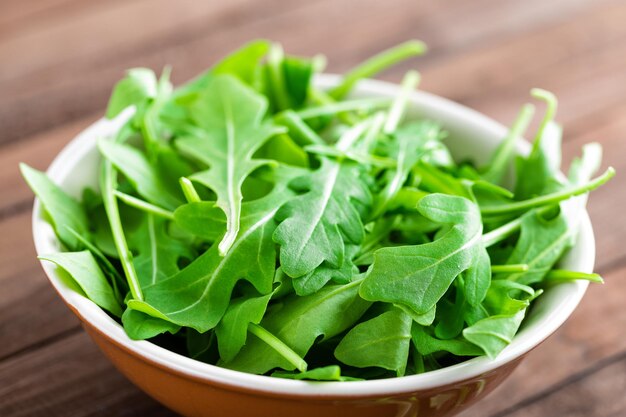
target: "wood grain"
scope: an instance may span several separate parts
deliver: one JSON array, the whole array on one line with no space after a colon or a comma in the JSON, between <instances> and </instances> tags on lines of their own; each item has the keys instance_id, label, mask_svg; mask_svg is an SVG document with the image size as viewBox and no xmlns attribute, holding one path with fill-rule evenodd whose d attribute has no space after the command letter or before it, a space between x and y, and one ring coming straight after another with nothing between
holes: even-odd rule
<instances>
[{"instance_id":1,"label":"wood grain","mask_svg":"<svg viewBox=\"0 0 626 417\"><path fill-rule=\"evenodd\" d=\"M228 52L253 38L262 37L282 41L289 52L306 55L323 52L328 55L331 71L340 72L378 51L408 38L422 38L431 43L435 52L422 60L425 65L438 56L456 56L466 49L472 50L498 32L499 40L523 36L528 27L547 25L549 21L584 16L589 6L605 4L605 0L554 0L549 7L542 0L528 0L522 9L517 2L505 1L499 10L502 16L522 15L525 19L514 25L504 19L486 19L479 25L470 25L466 22L479 19L493 1L451 2L449 7L438 6L436 2L426 2L423 7L417 7L409 0L392 0L385 2L362 0L356 8L351 0L333 1L325 0L284 2L274 1L256 2L245 7L234 7L240 2L227 2L204 20L186 21L187 15L176 10L171 14L168 8L137 0L125 8L135 7L134 13L142 13L146 7L152 13L161 13L156 17L177 20L179 29L172 32L149 20L144 23L141 33L148 33L145 38L131 30L120 30L116 17L126 9L115 6L106 14L88 10L74 20L93 22L95 34L116 28L114 37L99 36L76 39L71 35L85 26L73 21L69 29L57 22L49 22L49 33L29 32L19 39L8 38L3 52L0 43L0 56L7 55L15 64L0 70L0 81L4 70L5 89L0 101L0 124L8 127L0 136L0 142L14 140L55 125L61 121L79 117L103 108L112 85L128 67L146 66L159 70L168 63L176 66L172 77L179 82L188 79ZM49 47L45 52L55 64L51 65L32 57L31 51L41 43L44 36ZM394 30L381 32L375 37L369 36L372 21ZM389 76L397 81L408 66L401 66ZM462 26L467 30L447 32L443 28ZM309 16L325 16L323 30L317 20ZM443 76L442 80L452 80L460 75L460 71L452 78ZM525 50L518 50L518 55L524 55ZM76 48L66 48L68 42ZM13 67L28 69L23 72Z\"/></svg>"},{"instance_id":2,"label":"wood grain","mask_svg":"<svg viewBox=\"0 0 626 417\"><path fill-rule=\"evenodd\" d=\"M0 240L0 261L3 267L0 271L0 286L2 293L0 300L0 334L2 342L0 346L0 361L18 352L78 326L78 321L64 304L49 283L37 261L30 234L30 210L19 215L0 222L0 236L7 237Z\"/></svg>"},{"instance_id":3,"label":"wood grain","mask_svg":"<svg viewBox=\"0 0 626 417\"><path fill-rule=\"evenodd\" d=\"M104 417L123 416L140 416L169 417L175 415L148 397L128 382L102 355L84 332L80 331L62 340L55 342L35 351L26 353L0 364L0 381L16 381L12 384L0 384L0 415L17 417L84 416L100 416ZM17 375L21 377L16 382Z\"/></svg>"},{"instance_id":4,"label":"wood grain","mask_svg":"<svg viewBox=\"0 0 626 417\"><path fill-rule=\"evenodd\" d=\"M587 372L566 382L560 389L552 390L530 402L526 402L511 410L506 410L493 416L528 417L541 417L546 416L546 410L550 410L550 415L558 416L581 417L593 416L604 417L618 417L626 415L626 360L626 355L621 354L605 361L591 372Z\"/></svg>"}]
</instances>

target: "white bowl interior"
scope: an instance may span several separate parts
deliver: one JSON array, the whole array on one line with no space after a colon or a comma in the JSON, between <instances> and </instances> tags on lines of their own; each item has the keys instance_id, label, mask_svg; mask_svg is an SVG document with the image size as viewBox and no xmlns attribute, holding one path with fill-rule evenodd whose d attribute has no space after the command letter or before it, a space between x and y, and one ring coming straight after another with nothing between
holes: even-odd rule
<instances>
[{"instance_id":1,"label":"white bowl interior","mask_svg":"<svg viewBox=\"0 0 626 417\"><path fill-rule=\"evenodd\" d=\"M66 286L51 263L42 262L43 267L52 284L69 305L74 307L82 317L120 344L154 362L171 369L209 381L266 392L303 395L352 396L381 395L432 388L477 376L494 369L526 353L549 336L568 318L580 301L588 285L586 280L554 286L537 299L522 328L508 347L494 360L484 357L475 358L459 364L425 374L373 381L312 383L260 376L234 371L203 363L172 352L147 341L132 341L125 333L123 328L92 302ZM481 114L443 98L422 92L416 92L411 95L410 117L424 117L439 121L451 135L445 140L456 158L469 158L481 163L508 132L505 127ZM85 186L96 187L100 156L96 148L96 139L114 134L131 112L127 111L114 121L100 120L84 131L65 147L50 166L48 173L51 179L77 198ZM578 241L561 262L564 268L590 273L594 267L595 251L594 235L586 212L583 217ZM33 216L33 230L35 245L38 254L57 252L61 248L52 228L43 217L39 202L35 201ZM358 84L353 97L393 97L399 88L395 85L366 79ZM317 86L327 88L336 84L339 77L324 74L316 79ZM519 143L518 153L528 152L528 143Z\"/></svg>"}]
</instances>

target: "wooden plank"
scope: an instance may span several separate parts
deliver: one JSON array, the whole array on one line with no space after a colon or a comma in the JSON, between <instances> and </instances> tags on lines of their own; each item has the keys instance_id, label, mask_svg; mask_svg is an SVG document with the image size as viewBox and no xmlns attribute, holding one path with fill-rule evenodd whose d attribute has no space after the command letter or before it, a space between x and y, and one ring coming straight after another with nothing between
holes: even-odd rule
<instances>
[{"instance_id":1,"label":"wooden plank","mask_svg":"<svg viewBox=\"0 0 626 417\"><path fill-rule=\"evenodd\" d=\"M3 197L0 203L0 219L13 212L12 208L22 210L28 207L28 201L32 199L32 193L20 175L18 164L24 162L40 170L45 170L54 158L66 144L89 125L101 116L93 115L84 119L80 119L22 141L11 143L3 147L0 156L0 193Z\"/></svg>"},{"instance_id":2,"label":"wooden plank","mask_svg":"<svg viewBox=\"0 0 626 417\"><path fill-rule=\"evenodd\" d=\"M611 2L590 12L557 25L551 25L511 41L505 41L466 53L460 53L423 70L423 88L463 103L506 123L510 123L523 102L529 100L528 91L534 87L541 87L554 92L560 99L559 119L566 125L580 117L599 112L612 105L621 103L626 92L626 74L623 70L626 51L626 27L623 23L626 19L626 2Z\"/></svg>"},{"instance_id":3,"label":"wooden plank","mask_svg":"<svg viewBox=\"0 0 626 417\"><path fill-rule=\"evenodd\" d=\"M484 400L473 408L460 415L460 417L478 417L491 416L509 408L515 404L540 393L565 380L571 375L581 372L606 358L619 354L626 351L626 339L620 329L626 328L626 311L623 307L623 295L626 291L626 282L623 278L626 273L626 266L605 274L606 281L605 285L591 285L580 305L567 322L553 335L537 348L521 363L512 376ZM558 415L543 411L548 415Z\"/></svg>"},{"instance_id":4,"label":"wooden plank","mask_svg":"<svg viewBox=\"0 0 626 417\"><path fill-rule=\"evenodd\" d=\"M24 84L14 82L19 79L38 79L38 83L26 86L28 91L33 91L44 82L47 77L60 71L74 73L96 67L111 56L123 56L129 53L137 53L137 45L156 47L155 40L164 39L175 41L177 36L192 33L191 29L202 27L209 28L217 24L226 25L235 19L258 18L257 14L261 15L275 11L277 3L270 1L262 6L250 0L240 0L225 2L196 2L192 0L182 0L173 4L165 0L135 0L116 2L91 1L92 7L74 7L64 16L52 16L34 26L19 25L4 35L4 40L0 44L0 56L11 59L12 64L3 66L0 70L0 82L6 83L8 98L13 98L15 93L23 90ZM38 48L38 53L32 54L32 47L46 44L47 48ZM64 73L66 78L70 78L71 74Z\"/></svg>"},{"instance_id":5,"label":"wooden plank","mask_svg":"<svg viewBox=\"0 0 626 417\"><path fill-rule=\"evenodd\" d=\"M43 16L48 16L73 3L77 3L76 0L31 0L26 2L22 0L2 0L2 12L0 15L0 35L8 33L14 26L22 25L38 21ZM76 8L77 4L72 5ZM80 2L84 4L89 2Z\"/></svg>"},{"instance_id":6,"label":"wooden plank","mask_svg":"<svg viewBox=\"0 0 626 417\"><path fill-rule=\"evenodd\" d=\"M603 167L612 166L618 171L616 177L599 189L593 192L589 200L588 208L594 228L596 239L596 264L598 268L605 269L624 260L624 242L626 238L626 217L620 214L625 203L626 175L626 165L624 155L626 155L626 102L614 107L582 123L580 127L575 125L571 135L565 146L565 161L570 160L580 149L584 144L595 141L601 143L604 151L603 160Z\"/></svg>"},{"instance_id":7,"label":"wooden plank","mask_svg":"<svg viewBox=\"0 0 626 417\"><path fill-rule=\"evenodd\" d=\"M0 141L16 139L53 125L103 108L112 85L127 67L144 66L160 69L166 64L174 64L174 79L180 81L188 79L231 50L253 38L262 37L283 41L288 51L305 55L321 52L327 53L331 62L330 71L341 71L370 55L408 38L421 37L437 46L441 45L441 55L454 54L460 49L482 42L496 32L505 39L516 34L520 37L524 32L521 19L516 25L505 19L481 19L486 10L494 7L493 0L458 3L459 12L450 13L448 8L416 7L408 0L395 0L391 2L363 1L356 9L352 1L338 1L298 2L280 3L280 7L263 7L259 10L250 7L248 12L227 14L225 18L200 20L181 31L166 33L142 44L128 40L99 38L83 47L96 55L65 56L67 62L49 66L42 62L37 72L22 76L3 87L4 93L0 100L0 125L8 127L0 135ZM520 13L516 2L498 2L497 10L504 16L521 16L530 28L549 20L570 18L583 19L585 9L593 4L588 0L567 1L561 0L547 3L539 0L524 2L526 13ZM382 27L393 28L372 39L370 24L373 20ZM466 32L453 31L448 35L441 28L460 26L468 27ZM397 81L407 67L403 66L390 77ZM324 30L320 30L319 21L310 16L325 16ZM60 39L72 35L63 31ZM284 5L296 4L291 11ZM13 78L20 73L10 69ZM467 25L472 20L481 24ZM72 38L67 42L81 42ZM31 66L18 62L17 66ZM113 44L117 40L125 45Z\"/></svg>"},{"instance_id":8,"label":"wooden plank","mask_svg":"<svg viewBox=\"0 0 626 417\"><path fill-rule=\"evenodd\" d=\"M119 374L103 356L83 331L67 338L0 364L0 413L3 417L60 416L101 416L105 417L120 416L140 416L171 417L175 415L145 395Z\"/></svg>"},{"instance_id":9,"label":"wooden plank","mask_svg":"<svg viewBox=\"0 0 626 417\"><path fill-rule=\"evenodd\" d=\"M2 292L0 299L0 333L2 340L0 347L0 358L5 358L21 350L40 343L48 338L78 327L78 321L64 304L49 283L36 257L32 242L30 222L30 210L0 222L0 259L3 267L0 271L0 285Z\"/></svg>"},{"instance_id":10,"label":"wooden plank","mask_svg":"<svg viewBox=\"0 0 626 417\"><path fill-rule=\"evenodd\" d=\"M611 360L591 373L580 378L576 378L555 390L531 403L518 406L511 413L501 414L512 417L545 417L549 411L550 416L584 417L617 417L626 415L626 364L626 355L622 354Z\"/></svg>"}]
</instances>

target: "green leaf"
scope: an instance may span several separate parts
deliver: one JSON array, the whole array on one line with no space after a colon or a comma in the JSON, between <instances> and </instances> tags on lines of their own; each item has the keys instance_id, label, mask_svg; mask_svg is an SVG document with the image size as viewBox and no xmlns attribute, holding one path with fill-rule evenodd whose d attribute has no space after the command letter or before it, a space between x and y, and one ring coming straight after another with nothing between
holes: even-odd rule
<instances>
[{"instance_id":1,"label":"green leaf","mask_svg":"<svg viewBox=\"0 0 626 417\"><path fill-rule=\"evenodd\" d=\"M481 348L490 358L495 359L504 348L510 344L520 325L525 315L525 310L522 310L513 315L501 315L491 316L481 320L463 330L463 336L470 342Z\"/></svg>"},{"instance_id":2,"label":"green leaf","mask_svg":"<svg viewBox=\"0 0 626 417\"><path fill-rule=\"evenodd\" d=\"M253 87L257 85L259 74L259 63L262 58L266 56L270 46L269 42L265 40L256 40L247 44L235 52L231 54L214 66L210 73L215 76L224 75L231 75L235 76L248 85Z\"/></svg>"},{"instance_id":3,"label":"green leaf","mask_svg":"<svg viewBox=\"0 0 626 417\"><path fill-rule=\"evenodd\" d=\"M139 194L155 205L172 210L182 203L182 199L178 196L173 195L168 192L163 182L163 178L157 169L149 161L146 155L138 149L126 144L118 143L107 140L98 140L98 147L103 156L113 164L118 170L122 172Z\"/></svg>"},{"instance_id":4,"label":"green leaf","mask_svg":"<svg viewBox=\"0 0 626 417\"><path fill-rule=\"evenodd\" d=\"M305 372L296 373L276 371L271 374L272 377L297 380L331 381L341 381L344 379L341 375L341 368L337 365L332 365L313 369Z\"/></svg>"},{"instance_id":5,"label":"green leaf","mask_svg":"<svg viewBox=\"0 0 626 417\"><path fill-rule=\"evenodd\" d=\"M293 141L291 137L285 134L280 134L273 137L260 148L255 155L255 157L263 159L272 159L276 161L290 165L307 168L309 164L307 153L298 145Z\"/></svg>"},{"instance_id":6,"label":"green leaf","mask_svg":"<svg viewBox=\"0 0 626 417\"><path fill-rule=\"evenodd\" d=\"M224 213L220 208L216 207L214 202L203 202L194 202L179 206L174 213L176 224L186 231L205 240L212 242L216 241L224 235L226 228L226 219Z\"/></svg>"},{"instance_id":7,"label":"green leaf","mask_svg":"<svg viewBox=\"0 0 626 417\"><path fill-rule=\"evenodd\" d=\"M469 267L465 275L464 286L464 291L467 302L473 306L479 305L485 297L491 282L491 261L488 253L482 244L477 250L477 255L474 264Z\"/></svg>"},{"instance_id":8,"label":"green leaf","mask_svg":"<svg viewBox=\"0 0 626 417\"><path fill-rule=\"evenodd\" d=\"M341 84L334 88L331 92L332 97L336 99L340 99L347 95L358 81L363 78L371 77L379 72L404 60L414 56L419 56L426 52L427 47L423 42L415 40L411 40L384 51L370 58L350 71L345 75Z\"/></svg>"},{"instance_id":9,"label":"green leaf","mask_svg":"<svg viewBox=\"0 0 626 417\"><path fill-rule=\"evenodd\" d=\"M427 332L425 327L414 324L411 330L413 343L418 351L422 355L428 355L439 352L448 352L458 356L479 356L484 354L482 349L462 338L443 340L434 337Z\"/></svg>"},{"instance_id":10,"label":"green leaf","mask_svg":"<svg viewBox=\"0 0 626 417\"><path fill-rule=\"evenodd\" d=\"M364 234L361 216L355 205L355 201L364 206L368 205L371 197L367 188L360 178L358 168L350 164L343 164L323 159L321 167L306 177L299 178L296 185L297 189L307 189L305 193L287 202L278 212L276 218L280 222L273 236L274 241L280 245L280 260L283 271L291 277L298 277L308 274L325 261L334 268L340 268L344 263L346 242L358 244L363 240Z\"/></svg>"},{"instance_id":11,"label":"green leaf","mask_svg":"<svg viewBox=\"0 0 626 417\"><path fill-rule=\"evenodd\" d=\"M146 100L156 97L157 93L157 80L153 71L147 68L135 68L128 71L127 76L116 84L108 104L106 115L107 119L112 119L120 113L126 108L132 105L138 105L143 104Z\"/></svg>"},{"instance_id":12,"label":"green leaf","mask_svg":"<svg viewBox=\"0 0 626 417\"><path fill-rule=\"evenodd\" d=\"M253 171L270 161L252 159L253 154L272 136L281 131L269 123L261 122L267 108L266 100L232 76L222 75L212 78L207 89L191 108L193 119L202 129L199 137L188 137L179 139L176 144L183 152L209 165L209 169L195 174L190 178L212 189L217 195L216 206L225 211L227 222L227 230L219 246L220 255L226 254L235 241L240 229L241 203L243 198L241 188L244 181Z\"/></svg>"},{"instance_id":13,"label":"green leaf","mask_svg":"<svg viewBox=\"0 0 626 417\"><path fill-rule=\"evenodd\" d=\"M375 252L373 265L362 284L360 292L361 296L367 300L389 302L405 305L419 314L423 314L432 309L458 275L472 266L475 262L482 232L482 225L477 206L465 198L440 194L432 194L421 199L418 205L418 211L427 218L442 224L449 225L449 230L434 242L412 246L384 247Z\"/></svg>"},{"instance_id":14,"label":"green leaf","mask_svg":"<svg viewBox=\"0 0 626 417\"><path fill-rule=\"evenodd\" d=\"M557 102L553 94L544 90L534 89L532 95L547 102L547 110L528 157L522 160L518 167L515 195L518 200L523 200L556 191L562 188L564 184L558 178L561 162L561 148L562 128L553 121L556 112Z\"/></svg>"},{"instance_id":15,"label":"green leaf","mask_svg":"<svg viewBox=\"0 0 626 417\"><path fill-rule=\"evenodd\" d=\"M83 251L81 252L65 252L39 256L39 259L49 261L54 263L66 271L91 301L119 318L122 314L122 310L115 296L114 292L90 251Z\"/></svg>"},{"instance_id":16,"label":"green leaf","mask_svg":"<svg viewBox=\"0 0 626 417\"><path fill-rule=\"evenodd\" d=\"M292 281L294 289L297 295L304 296L312 294L316 292L333 279L334 282L344 284L350 282L352 276L358 274L358 270L352 262L353 261L345 260L343 266L338 269L324 263L309 273L301 277L295 278Z\"/></svg>"},{"instance_id":17,"label":"green leaf","mask_svg":"<svg viewBox=\"0 0 626 417\"><path fill-rule=\"evenodd\" d=\"M130 338L134 340L145 340L167 332L174 334L180 330L180 326L174 324L164 320L156 318L144 313L128 308L127 307L122 316L122 323L125 331Z\"/></svg>"},{"instance_id":18,"label":"green leaf","mask_svg":"<svg viewBox=\"0 0 626 417\"><path fill-rule=\"evenodd\" d=\"M278 208L291 194L284 185L277 184L272 193L261 199L243 205L241 221L245 232L238 237L229 252L223 256L219 253L217 244L212 245L209 249L177 274L144 289L144 297L148 307L143 304L130 301L128 306L182 326L191 327L202 333L216 326L228 308L231 293L236 283L241 279L249 281L261 295L269 294L272 290L276 255L275 246L271 239L275 226L273 219Z\"/></svg>"},{"instance_id":19,"label":"green leaf","mask_svg":"<svg viewBox=\"0 0 626 417\"><path fill-rule=\"evenodd\" d=\"M512 126L504 139L492 154L483 176L489 183L500 184L504 178L507 170L511 163L515 155L515 146L518 140L522 137L530 122L534 113L534 105L526 104L521 110Z\"/></svg>"},{"instance_id":20,"label":"green leaf","mask_svg":"<svg viewBox=\"0 0 626 417\"><path fill-rule=\"evenodd\" d=\"M82 249L81 244L71 232L72 229L82 236L88 237L90 235L87 217L81 204L73 198L67 194L58 186L49 179L46 174L21 163L20 168L22 175L34 193L40 200L42 205L49 217L59 239L69 250L74 251Z\"/></svg>"},{"instance_id":21,"label":"green leaf","mask_svg":"<svg viewBox=\"0 0 626 417\"><path fill-rule=\"evenodd\" d=\"M527 264L529 267L528 271L508 275L506 279L527 285L539 282L561 257L563 253L570 245L572 232L566 219L563 215L558 215L552 219L546 219L534 210L522 216L520 236L514 250L506 263L511 264Z\"/></svg>"},{"instance_id":22,"label":"green leaf","mask_svg":"<svg viewBox=\"0 0 626 417\"><path fill-rule=\"evenodd\" d=\"M335 350L335 357L340 361L348 365L360 368L374 366L394 371L400 376L404 376L408 357L411 335L412 319L400 309L395 308L365 322L359 324L352 328L341 341Z\"/></svg>"},{"instance_id":23,"label":"green leaf","mask_svg":"<svg viewBox=\"0 0 626 417\"><path fill-rule=\"evenodd\" d=\"M300 58L287 55L283 61L283 69L286 89L290 97L291 108L297 109L304 104L307 98L314 70L313 60Z\"/></svg>"},{"instance_id":24,"label":"green leaf","mask_svg":"<svg viewBox=\"0 0 626 417\"><path fill-rule=\"evenodd\" d=\"M323 341L339 334L352 326L371 304L361 299L358 295L359 280L346 285L334 285L325 287L313 295L302 297L294 295L289 296L276 308L269 311L260 324L281 340L302 357L307 353L315 341L323 335ZM247 343L236 357L232 361L221 364L226 368L258 374L262 374L274 368L280 368L291 371L295 368L273 349L256 337L249 337Z\"/></svg>"},{"instance_id":25,"label":"green leaf","mask_svg":"<svg viewBox=\"0 0 626 417\"><path fill-rule=\"evenodd\" d=\"M467 303L463 289L463 281L460 276L456 283L456 288L454 300L445 297L437 303L436 315L437 323L434 329L434 334L437 338L444 339L451 339L457 337L462 331L464 327L464 319L463 312Z\"/></svg>"},{"instance_id":26,"label":"green leaf","mask_svg":"<svg viewBox=\"0 0 626 417\"><path fill-rule=\"evenodd\" d=\"M484 301L484 306L491 315L512 315L517 313L522 310L526 309L530 304L530 300L536 297L537 293L533 288L513 281L499 279L493 281L489 289L486 297Z\"/></svg>"},{"instance_id":27,"label":"green leaf","mask_svg":"<svg viewBox=\"0 0 626 417\"><path fill-rule=\"evenodd\" d=\"M179 272L178 261L182 258L192 259L192 254L189 248L180 241L169 235L167 231L168 221L149 213L144 216L144 220L137 230L128 234L129 246L136 252L133 261L140 283L142 287L155 284Z\"/></svg>"},{"instance_id":28,"label":"green leaf","mask_svg":"<svg viewBox=\"0 0 626 417\"><path fill-rule=\"evenodd\" d=\"M222 319L215 329L218 343L218 347L221 359L225 361L231 361L246 343L249 323L259 324L265 313L268 304L272 294L268 294L260 297L242 298L232 301Z\"/></svg>"},{"instance_id":29,"label":"green leaf","mask_svg":"<svg viewBox=\"0 0 626 417\"><path fill-rule=\"evenodd\" d=\"M375 200L375 207L373 211L372 217L377 217L385 211L388 205L395 197L406 181L411 171L415 165L428 151L431 146L437 142L440 133L439 128L436 124L429 122L413 122L395 130L394 135L398 143L398 148L394 156L397 163L395 170L383 189L377 196Z\"/></svg>"}]
</instances>

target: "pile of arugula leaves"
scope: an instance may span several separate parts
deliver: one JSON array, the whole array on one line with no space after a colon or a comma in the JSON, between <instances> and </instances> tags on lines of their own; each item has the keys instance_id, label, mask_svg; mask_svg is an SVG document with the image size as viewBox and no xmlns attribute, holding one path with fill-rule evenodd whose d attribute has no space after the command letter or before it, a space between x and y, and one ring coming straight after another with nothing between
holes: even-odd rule
<instances>
[{"instance_id":1,"label":"pile of arugula leaves","mask_svg":"<svg viewBox=\"0 0 626 417\"><path fill-rule=\"evenodd\" d=\"M578 279L602 282L598 275L556 269L559 260L574 243L588 193L614 176L613 169L592 180L602 158L599 144L585 145L581 158L574 160L567 177L561 175L561 128L555 123L556 99L546 90L532 90L532 96L546 103L546 111L528 157L518 157L513 149L531 121L534 106L525 105L507 136L485 166L454 162L444 143L445 131L433 120L404 120L410 94L420 81L417 72L408 72L395 99L351 99L347 96L358 81L426 50L422 42L407 42L374 57L346 74L339 86L323 92L312 83L313 75L323 69L323 59L286 56L279 45L255 40L182 87L173 90L167 69L158 79L150 69L134 68L114 88L105 116L113 118L132 105L136 111L115 136L97 142L102 158L98 189L86 188L81 202L71 197L40 172L22 164L22 174L39 199L66 251L39 257L59 265L73 287L121 322L131 339L147 339L196 359L235 370L292 379L329 380L373 379L421 373L481 355L495 356L511 342L532 302L547 286ZM515 161L517 181L510 187L509 171Z\"/></svg>"}]
</instances>

